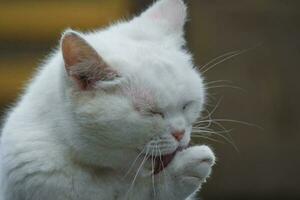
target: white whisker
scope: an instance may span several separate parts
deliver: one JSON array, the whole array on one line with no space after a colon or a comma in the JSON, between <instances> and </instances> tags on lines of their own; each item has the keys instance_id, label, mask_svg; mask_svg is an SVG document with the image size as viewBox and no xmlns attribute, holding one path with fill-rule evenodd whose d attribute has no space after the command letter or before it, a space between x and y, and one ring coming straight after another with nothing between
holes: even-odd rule
<instances>
[{"instance_id":1,"label":"white whisker","mask_svg":"<svg viewBox=\"0 0 300 200\"><path fill-rule=\"evenodd\" d=\"M166 194L168 191L168 189L166 184L167 180L167 178L164 168L162 171L164 178L164 180L163 183ZM163 165L162 156L161 151L159 146L158 145L159 156L160 162L163 167Z\"/></svg>"},{"instance_id":2,"label":"white whisker","mask_svg":"<svg viewBox=\"0 0 300 200\"><path fill-rule=\"evenodd\" d=\"M250 49L248 49L244 50L238 51L229 56L224 58L217 62L211 65L202 72L202 74L204 74L215 67L216 66L228 60L244 53L248 51Z\"/></svg>"},{"instance_id":3,"label":"white whisker","mask_svg":"<svg viewBox=\"0 0 300 200\"><path fill-rule=\"evenodd\" d=\"M232 85L218 85L214 86L206 87L207 90L211 89L220 88L227 88L236 89L244 92L248 92L246 90L240 87Z\"/></svg>"},{"instance_id":4,"label":"white whisker","mask_svg":"<svg viewBox=\"0 0 300 200\"><path fill-rule=\"evenodd\" d=\"M205 86L210 85L217 83L227 83L232 84L233 82L229 80L215 80L217 81L213 81L207 82L204 84Z\"/></svg>"},{"instance_id":5,"label":"white whisker","mask_svg":"<svg viewBox=\"0 0 300 200\"><path fill-rule=\"evenodd\" d=\"M193 129L192 133L203 133L216 134L229 133L234 129L222 131L212 131L200 129Z\"/></svg>"},{"instance_id":6,"label":"white whisker","mask_svg":"<svg viewBox=\"0 0 300 200\"><path fill-rule=\"evenodd\" d=\"M219 122L215 122L217 121L213 122L213 123L226 132L227 132L227 135L229 137L230 137L231 142L232 140L231 144L235 149L238 153L239 151L239 150L229 132L226 131L229 131Z\"/></svg>"},{"instance_id":7,"label":"white whisker","mask_svg":"<svg viewBox=\"0 0 300 200\"><path fill-rule=\"evenodd\" d=\"M126 173L123 177L123 179L126 178L136 163L137 161L144 151L146 147L143 148L143 149L137 156L129 168Z\"/></svg>"},{"instance_id":8,"label":"white whisker","mask_svg":"<svg viewBox=\"0 0 300 200\"><path fill-rule=\"evenodd\" d=\"M204 70L203 69L211 64L216 61L220 59L228 56L233 55L239 52L240 51L230 51L232 52L228 52L221 55L213 59L202 66L200 67L200 71Z\"/></svg>"},{"instance_id":9,"label":"white whisker","mask_svg":"<svg viewBox=\"0 0 300 200\"><path fill-rule=\"evenodd\" d=\"M225 143L221 141L216 139L204 136L200 135L193 135L190 137L197 138L201 138L209 140L215 142L224 144Z\"/></svg>"},{"instance_id":10,"label":"white whisker","mask_svg":"<svg viewBox=\"0 0 300 200\"><path fill-rule=\"evenodd\" d=\"M153 150L154 152L154 148L153 147L152 152L151 164L152 166L152 171L151 175L152 179L152 185L154 199L156 196L155 184L154 169L154 160L156 156L154 158Z\"/></svg>"},{"instance_id":11,"label":"white whisker","mask_svg":"<svg viewBox=\"0 0 300 200\"><path fill-rule=\"evenodd\" d=\"M124 199L128 199L128 196L133 188L138 175L141 169L145 162L148 158L148 148L143 159L136 173L130 186L127 192L125 197L127 197Z\"/></svg>"},{"instance_id":12,"label":"white whisker","mask_svg":"<svg viewBox=\"0 0 300 200\"><path fill-rule=\"evenodd\" d=\"M207 111L208 113L208 115L202 118L207 118L211 119L211 117L215 112L220 105L223 99L223 97L221 97L218 101L214 108L213 108L211 112Z\"/></svg>"},{"instance_id":13,"label":"white whisker","mask_svg":"<svg viewBox=\"0 0 300 200\"><path fill-rule=\"evenodd\" d=\"M207 122L227 122L236 123L249 126L258 128L259 129L263 129L262 127L258 126L258 125L243 121L236 120L230 119L213 119L211 120L204 120L198 121L198 123Z\"/></svg>"}]
</instances>

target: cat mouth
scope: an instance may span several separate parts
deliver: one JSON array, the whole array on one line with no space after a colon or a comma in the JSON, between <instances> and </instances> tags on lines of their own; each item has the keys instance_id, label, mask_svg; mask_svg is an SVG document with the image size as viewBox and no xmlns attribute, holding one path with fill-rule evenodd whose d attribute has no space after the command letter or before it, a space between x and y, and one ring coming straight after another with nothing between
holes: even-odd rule
<instances>
[{"instance_id":1,"label":"cat mouth","mask_svg":"<svg viewBox=\"0 0 300 200\"><path fill-rule=\"evenodd\" d=\"M174 158L177 153L189 147L187 146L185 147L180 147L178 148L173 152L169 154L164 154L166 155L152 157L151 159L154 159L154 169L153 173L154 175L158 174L166 168L171 162Z\"/></svg>"}]
</instances>

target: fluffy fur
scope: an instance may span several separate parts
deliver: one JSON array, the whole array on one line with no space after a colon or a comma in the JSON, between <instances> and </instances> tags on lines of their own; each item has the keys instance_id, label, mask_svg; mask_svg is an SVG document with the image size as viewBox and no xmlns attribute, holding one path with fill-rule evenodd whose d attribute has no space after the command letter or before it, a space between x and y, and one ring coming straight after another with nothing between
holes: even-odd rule
<instances>
[{"instance_id":1,"label":"fluffy fur","mask_svg":"<svg viewBox=\"0 0 300 200\"><path fill-rule=\"evenodd\" d=\"M183 48L185 43L183 29L186 18L186 5L180 0L159 0L139 16L129 21L116 24L106 29L84 34L68 29L62 36L60 48L42 67L23 95L21 99L8 115L2 131L0 169L1 179L0 200L126 200L145 200L160 199L185 200L198 190L209 175L215 159L212 151L206 146L187 147L190 141L192 125L200 115L205 99L205 92L202 78L194 67L190 54ZM155 158L177 152L174 158L166 168L157 174L153 175ZM173 133L183 133L179 140Z\"/></svg>"}]
</instances>

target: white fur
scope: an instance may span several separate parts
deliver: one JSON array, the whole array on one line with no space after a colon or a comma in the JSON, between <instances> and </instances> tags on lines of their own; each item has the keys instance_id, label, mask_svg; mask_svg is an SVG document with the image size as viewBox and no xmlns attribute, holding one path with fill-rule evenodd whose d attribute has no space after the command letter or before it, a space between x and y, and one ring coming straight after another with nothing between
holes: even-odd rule
<instances>
[{"instance_id":1,"label":"white fur","mask_svg":"<svg viewBox=\"0 0 300 200\"><path fill-rule=\"evenodd\" d=\"M193 67L191 56L184 49L183 28L186 16L186 7L181 0L160 0L141 15L128 22L119 23L106 29L86 34L74 32L80 36L101 55L105 62L121 75L120 79L109 82L98 82L92 91L81 91L66 73L61 48L43 65L21 99L8 115L2 133L0 154L0 200L100 200L139 200L162 199L183 200L195 192L209 175L214 161L214 154L207 146L194 146L177 153L174 159L166 169L153 177L151 175L151 159L147 161L141 151L156 156L172 153L176 148L189 144L192 124L198 117L205 100L205 92L201 76ZM133 104L137 103L145 109L147 100L164 114L165 118L155 114L148 116L135 110ZM178 143L171 134L171 131L185 129L184 138ZM188 103L185 111L182 107Z\"/></svg>"}]
</instances>

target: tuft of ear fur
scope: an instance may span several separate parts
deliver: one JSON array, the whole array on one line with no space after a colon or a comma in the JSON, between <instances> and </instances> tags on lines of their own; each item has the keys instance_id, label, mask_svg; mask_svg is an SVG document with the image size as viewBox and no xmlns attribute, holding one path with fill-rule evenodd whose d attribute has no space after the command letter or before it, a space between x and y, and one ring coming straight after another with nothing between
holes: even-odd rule
<instances>
[{"instance_id":1,"label":"tuft of ear fur","mask_svg":"<svg viewBox=\"0 0 300 200\"><path fill-rule=\"evenodd\" d=\"M108 65L106 63L93 47L92 47L81 37L79 33L72 30L67 30L63 35L61 41L61 46L65 67L68 74L77 84L81 90L88 90L94 88L96 84L101 81L105 82L112 81L119 76L117 72Z\"/></svg>"},{"instance_id":2,"label":"tuft of ear fur","mask_svg":"<svg viewBox=\"0 0 300 200\"><path fill-rule=\"evenodd\" d=\"M149 8L141 14L140 18L146 19L151 21L155 24L159 25L169 33L177 33L182 34L186 20L187 14L187 8L183 0L160 0L156 2Z\"/></svg>"}]
</instances>

